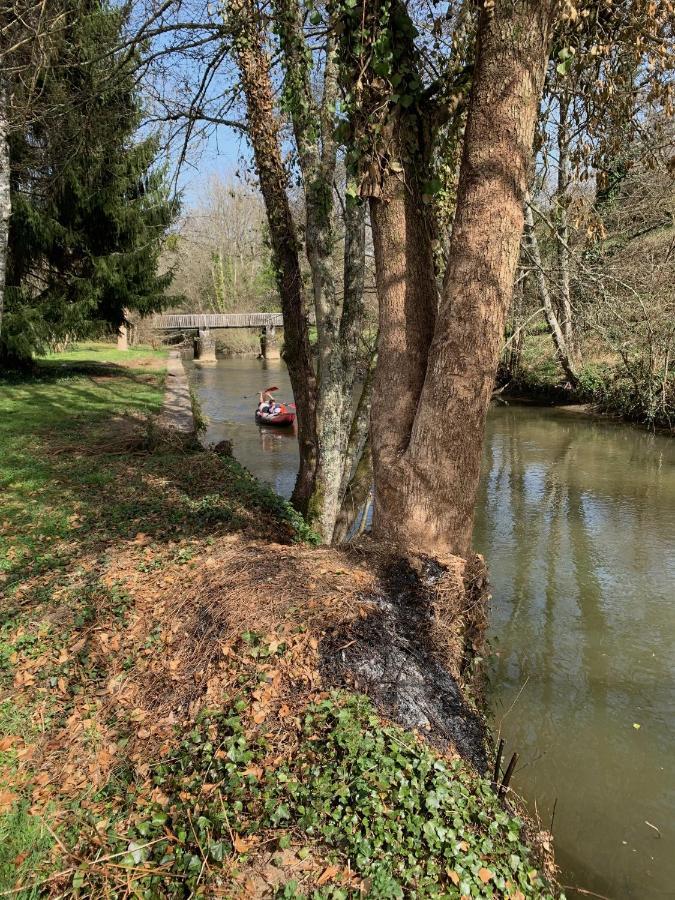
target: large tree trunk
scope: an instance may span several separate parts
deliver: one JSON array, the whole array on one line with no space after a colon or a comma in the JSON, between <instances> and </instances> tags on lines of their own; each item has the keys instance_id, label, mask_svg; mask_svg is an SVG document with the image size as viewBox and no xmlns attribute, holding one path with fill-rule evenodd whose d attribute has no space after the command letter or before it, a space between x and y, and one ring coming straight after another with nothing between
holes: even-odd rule
<instances>
[{"instance_id":1,"label":"large tree trunk","mask_svg":"<svg viewBox=\"0 0 675 900\"><path fill-rule=\"evenodd\" d=\"M552 0L500 0L481 13L475 68L458 185L457 208L442 299L424 372L419 370L426 355L418 332L427 328L426 300L415 295L420 263L416 251L422 226L420 213L410 204L412 191L387 185L387 202L373 201L373 225L380 304L380 353L374 400L373 443L375 485L374 532L404 548L443 557L449 554L467 557L470 551L474 511L482 457L485 420L491 396L518 259L523 222L523 205L531 161L533 136L548 55L551 28L557 3ZM391 407L398 414L392 437L383 436L382 407Z\"/></svg>"},{"instance_id":2,"label":"large tree trunk","mask_svg":"<svg viewBox=\"0 0 675 900\"><path fill-rule=\"evenodd\" d=\"M319 106L312 91L311 70L312 57L305 40L301 7L297 0L275 0L274 7L283 65L285 102L290 114L304 187L306 252L311 274L316 319L318 356L316 402L316 468L313 489L307 505L307 520L327 543L331 540L340 505L340 490L351 419L352 396L357 358L357 337L363 317L363 273L365 246L363 209L348 203L345 219L345 283L343 300L338 296L333 271L333 254L335 244L333 190L337 146L334 138L337 77L333 40L330 34L325 51L323 95Z\"/></svg>"},{"instance_id":3,"label":"large tree trunk","mask_svg":"<svg viewBox=\"0 0 675 900\"><path fill-rule=\"evenodd\" d=\"M309 343L305 299L299 257L299 247L287 193L288 174L282 162L279 139L279 125L274 113L274 98L270 75L269 60L263 46L257 7L254 0L232 0L229 6L230 20L235 36L235 51L247 105L248 132L253 148L259 181L265 204L284 320L284 354L297 407L297 417L300 464L292 499L295 506L305 513L314 488L317 450L316 423L316 381Z\"/></svg>"},{"instance_id":4,"label":"large tree trunk","mask_svg":"<svg viewBox=\"0 0 675 900\"><path fill-rule=\"evenodd\" d=\"M2 336L2 332L7 265L9 233L9 222L11 211L9 135L9 125L6 87L0 79L0 339Z\"/></svg>"},{"instance_id":5,"label":"large tree trunk","mask_svg":"<svg viewBox=\"0 0 675 900\"><path fill-rule=\"evenodd\" d=\"M381 198L371 198L371 217L376 267L376 282L379 305L378 360L374 380L371 420L371 439L375 488L373 529L386 540L394 537L391 521L401 501L401 460L407 449L427 369L429 351L436 317L437 293L430 231L414 173L409 166L405 178L396 172L386 175ZM405 164L402 158L394 168L403 170Z\"/></svg>"}]
</instances>

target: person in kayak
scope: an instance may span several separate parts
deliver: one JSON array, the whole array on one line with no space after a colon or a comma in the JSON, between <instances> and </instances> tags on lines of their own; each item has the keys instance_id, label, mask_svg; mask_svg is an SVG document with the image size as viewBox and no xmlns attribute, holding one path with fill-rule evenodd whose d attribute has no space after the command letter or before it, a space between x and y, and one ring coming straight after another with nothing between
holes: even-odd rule
<instances>
[{"instance_id":1,"label":"person in kayak","mask_svg":"<svg viewBox=\"0 0 675 900\"><path fill-rule=\"evenodd\" d=\"M259 392L259 400L258 411L261 413L270 413L270 407L274 405L274 399L272 395L265 392Z\"/></svg>"},{"instance_id":2,"label":"person in kayak","mask_svg":"<svg viewBox=\"0 0 675 900\"><path fill-rule=\"evenodd\" d=\"M281 408L271 393L264 392L260 392L259 397L259 403L258 410L261 414L276 415L281 412Z\"/></svg>"}]
</instances>

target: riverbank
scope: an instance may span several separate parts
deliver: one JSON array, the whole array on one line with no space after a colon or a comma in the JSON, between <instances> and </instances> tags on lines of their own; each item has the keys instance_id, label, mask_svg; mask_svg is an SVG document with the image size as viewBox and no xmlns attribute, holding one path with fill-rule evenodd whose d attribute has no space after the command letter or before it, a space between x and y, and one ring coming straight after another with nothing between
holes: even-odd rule
<instances>
[{"instance_id":1,"label":"riverbank","mask_svg":"<svg viewBox=\"0 0 675 900\"><path fill-rule=\"evenodd\" d=\"M620 360L604 355L590 343L584 350L584 364L580 370L578 386L571 386L563 374L548 331L525 334L518 362L511 361L511 368L502 367L498 373L497 383L501 396L519 401L561 407L580 408L586 413L640 426L649 430L672 434L675 430L675 380L671 377L669 385L653 383L640 372L632 380L620 365Z\"/></svg>"},{"instance_id":2,"label":"riverbank","mask_svg":"<svg viewBox=\"0 0 675 900\"><path fill-rule=\"evenodd\" d=\"M256 481L231 458L197 448L195 441L154 425L163 400L164 356L136 350L124 366L81 356L51 359L33 378L0 385L0 413L2 513L0 517L0 888L22 896L150 892L163 896L223 893L229 896L399 896L551 896L553 892L525 841L523 824L456 750L484 766L476 714L459 693L459 654L455 646L444 686L450 698L442 725L427 723L433 746L378 715L373 704L391 702L391 697L362 697L382 661L363 656L364 641L376 631L419 639L423 624L402 613L406 601L460 603L456 573L396 570L384 549L365 546L346 552L313 547L311 533L286 502ZM425 643L404 659L428 661L449 630L428 628ZM396 612L382 605L394 593L403 604Z\"/></svg>"}]
</instances>

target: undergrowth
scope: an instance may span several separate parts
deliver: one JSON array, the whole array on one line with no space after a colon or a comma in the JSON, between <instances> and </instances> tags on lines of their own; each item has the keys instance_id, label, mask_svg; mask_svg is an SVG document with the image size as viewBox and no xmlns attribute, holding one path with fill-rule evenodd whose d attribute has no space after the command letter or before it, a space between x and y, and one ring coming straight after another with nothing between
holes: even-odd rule
<instances>
[{"instance_id":1,"label":"undergrowth","mask_svg":"<svg viewBox=\"0 0 675 900\"><path fill-rule=\"evenodd\" d=\"M127 792L130 807L125 818L89 822L97 837L93 846L79 845L72 857L82 860L70 879L72 891L113 892L132 879L136 897L180 897L217 893L241 881L245 889L247 868L268 847L268 866L283 866L282 853L291 849L295 859L308 862L300 876L276 883L274 897L348 898L353 896L442 898L477 897L553 897L522 839L523 823L501 806L488 782L475 776L460 762L448 763L403 729L383 724L365 697L333 694L307 708L300 720L298 749L278 767L270 758L271 744L263 731L250 731L249 699L243 694L223 710L206 712L168 759L154 764L148 777L153 789L112 783L96 798L112 810L120 788ZM110 858L116 860L120 872L105 865Z\"/></svg>"},{"instance_id":2,"label":"undergrowth","mask_svg":"<svg viewBox=\"0 0 675 900\"><path fill-rule=\"evenodd\" d=\"M593 347L585 349L585 361L579 372L577 385L573 388L568 382L555 355L550 335L546 332L530 330L525 337L519 364L510 372L503 364L498 371L497 384L506 387L506 393L548 404L566 403L591 404L600 412L653 429L659 428L672 429L675 424L675 378L672 371L664 383L663 374L658 375L651 372L646 362L637 357L610 361L594 358Z\"/></svg>"}]
</instances>

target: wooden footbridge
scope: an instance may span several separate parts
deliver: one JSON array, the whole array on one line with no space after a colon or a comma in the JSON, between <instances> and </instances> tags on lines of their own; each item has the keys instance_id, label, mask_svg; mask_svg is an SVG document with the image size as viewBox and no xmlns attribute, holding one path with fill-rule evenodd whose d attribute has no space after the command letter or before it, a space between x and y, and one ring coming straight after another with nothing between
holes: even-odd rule
<instances>
[{"instance_id":1,"label":"wooden footbridge","mask_svg":"<svg viewBox=\"0 0 675 900\"><path fill-rule=\"evenodd\" d=\"M158 315L153 316L151 326L155 331L172 332L197 332L194 341L194 352L196 360L211 362L215 361L215 342L211 335L211 330L235 328L256 328L261 330L261 355L267 358L279 358L279 351L276 340L276 328L283 328L283 317L281 313L267 312L251 312L247 313L212 314L204 313L182 313Z\"/></svg>"},{"instance_id":2,"label":"wooden footbridge","mask_svg":"<svg viewBox=\"0 0 675 900\"><path fill-rule=\"evenodd\" d=\"M253 312L249 313L213 314L191 313L185 313L157 315L152 318L152 329L164 331L199 331L224 328L259 328L274 329L278 327L283 327L283 318L281 313L267 312Z\"/></svg>"}]
</instances>

